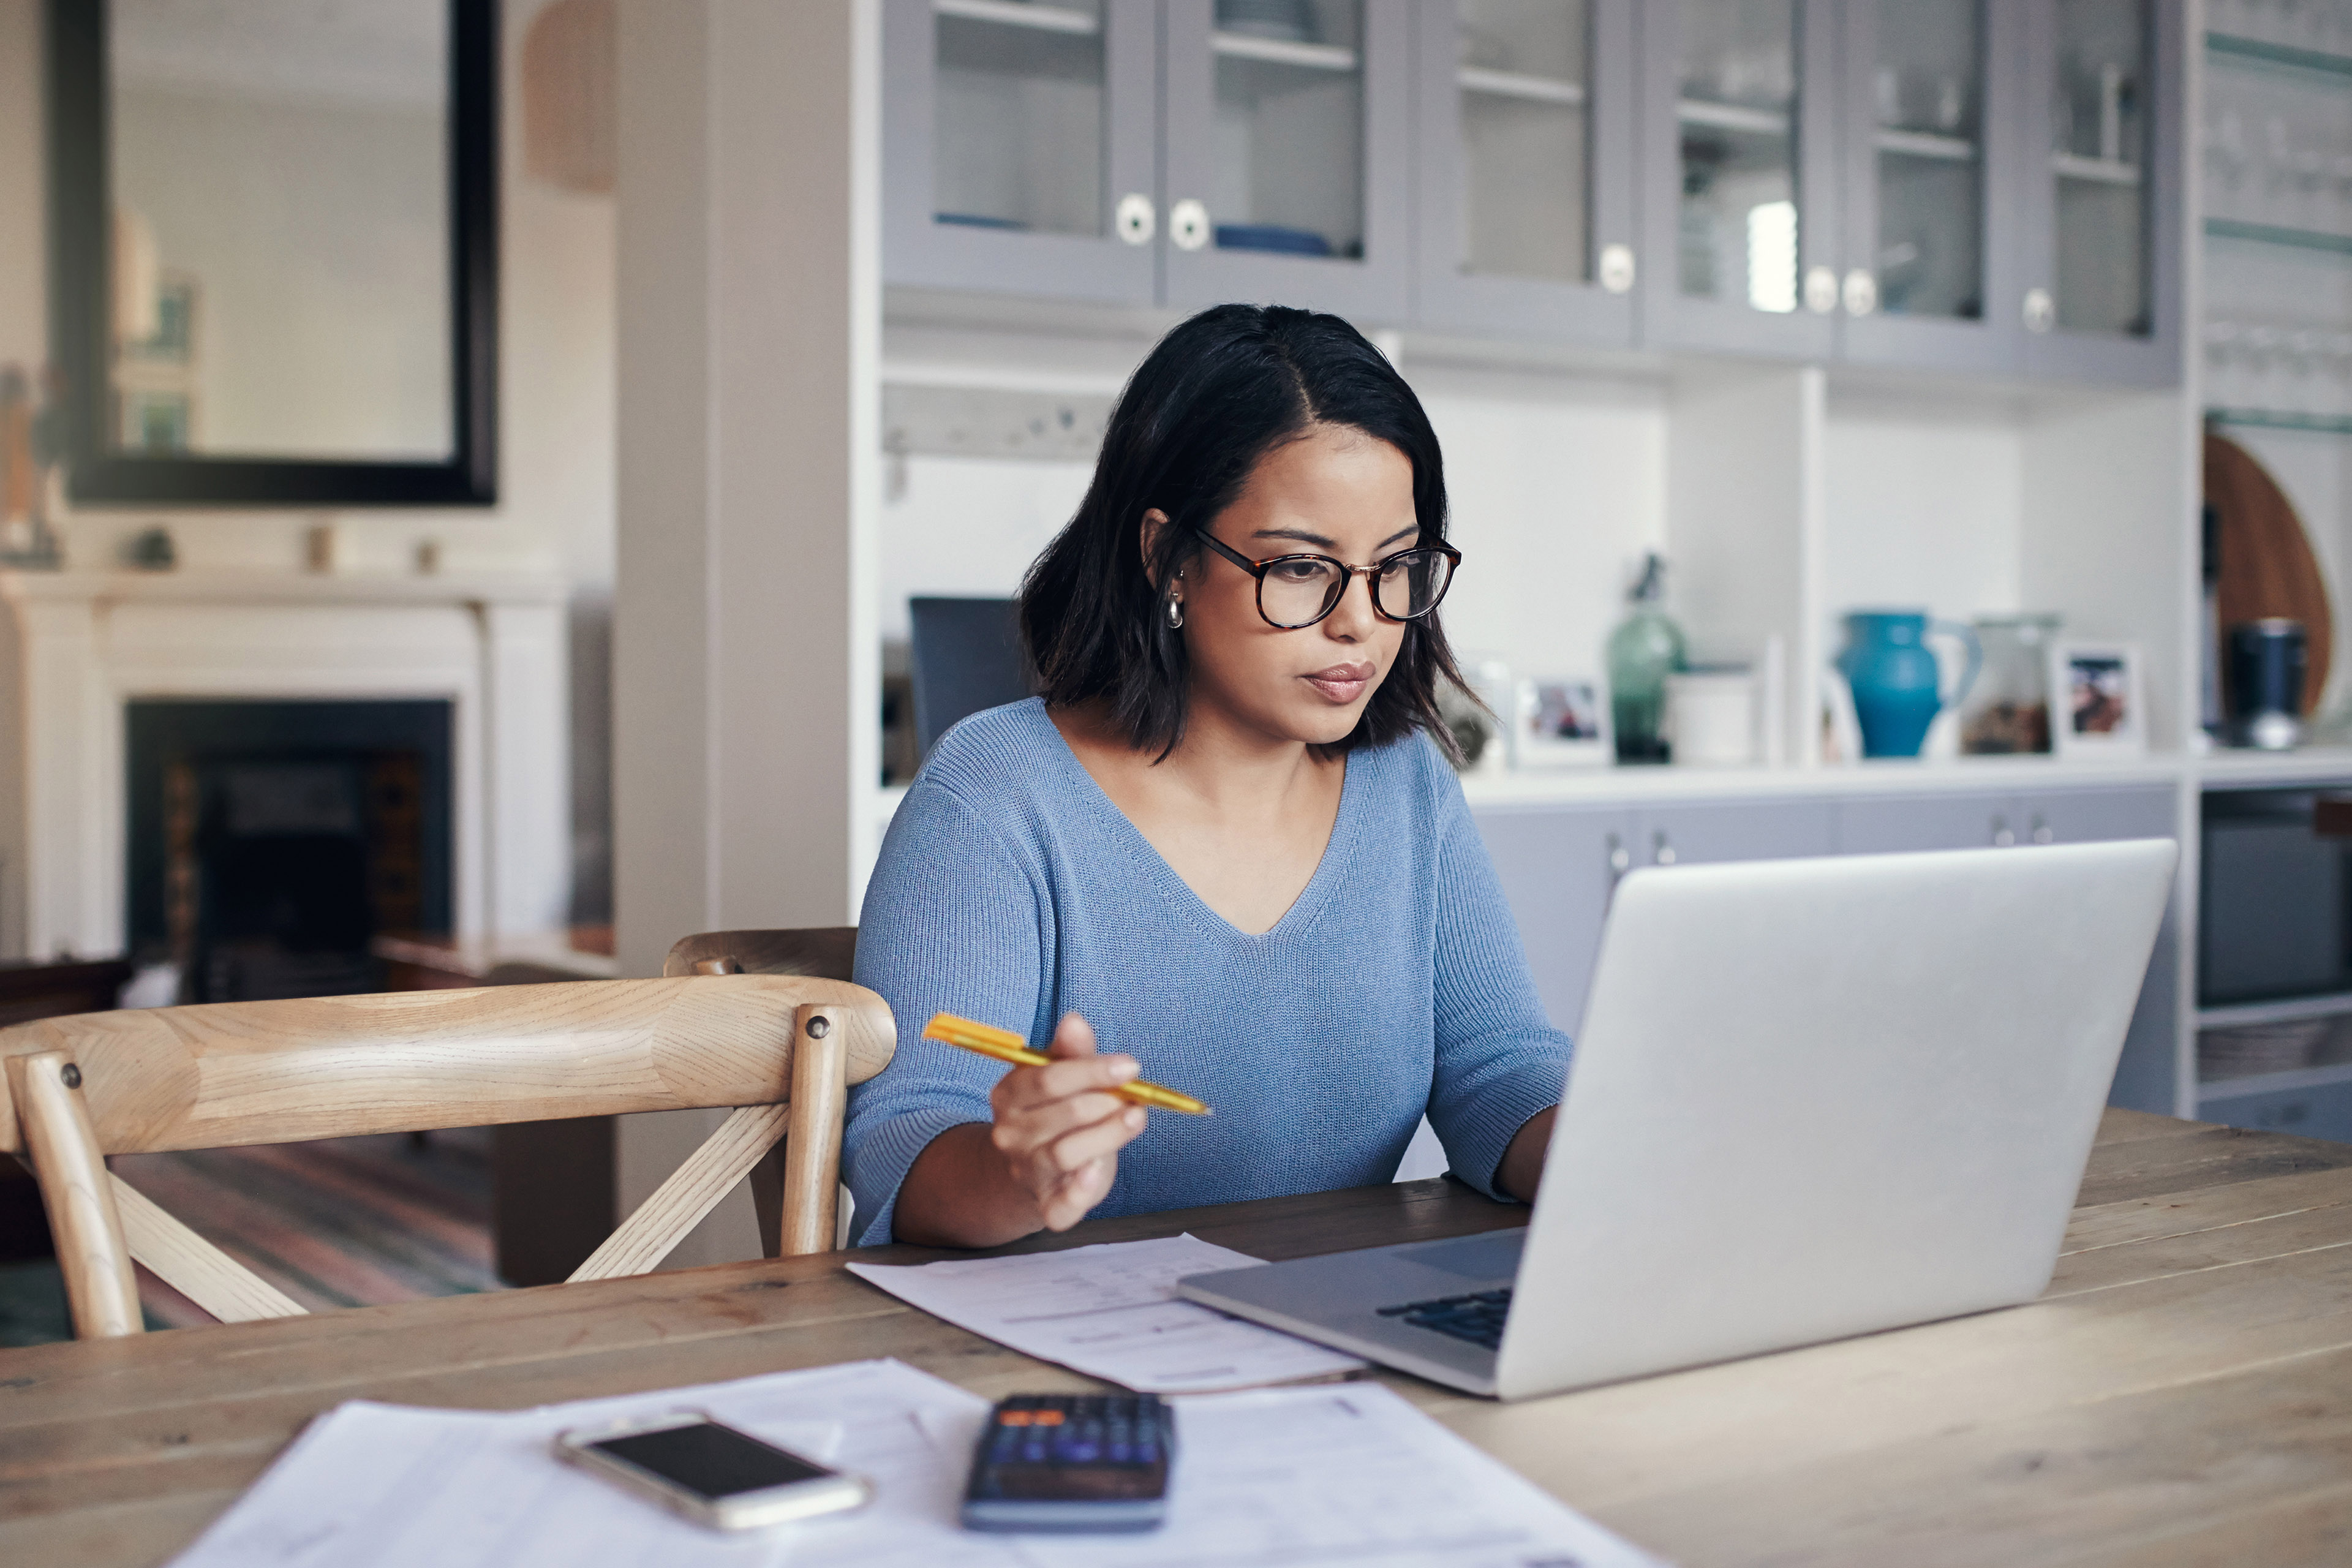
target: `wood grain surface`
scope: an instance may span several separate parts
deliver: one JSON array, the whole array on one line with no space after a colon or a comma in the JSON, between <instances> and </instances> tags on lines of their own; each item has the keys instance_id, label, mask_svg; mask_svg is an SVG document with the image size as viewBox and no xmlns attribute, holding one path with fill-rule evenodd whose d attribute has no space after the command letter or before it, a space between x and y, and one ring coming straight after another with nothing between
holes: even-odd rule
<instances>
[{"instance_id":1,"label":"wood grain surface","mask_svg":"<svg viewBox=\"0 0 2352 1568\"><path fill-rule=\"evenodd\" d=\"M1683 1563L2343 1564L2352 1553L2352 1148L2109 1111L2050 1292L2023 1307L1504 1406L1383 1372L1382 1381L1549 1490L1658 1552ZM984 1394L1095 1386L915 1311L842 1271L847 1258L914 1263L946 1253L894 1247L0 1353L0 1562L90 1566L163 1563L232 1500L310 1417L348 1397L500 1409L890 1354ZM1028 1251L1182 1232L1271 1259L1510 1226L1526 1216L1440 1179L1087 1224L1005 1250Z\"/></svg>"},{"instance_id":2,"label":"wood grain surface","mask_svg":"<svg viewBox=\"0 0 2352 1568\"><path fill-rule=\"evenodd\" d=\"M2305 713L2315 712L2326 683L2332 658L2332 615L2325 580L2302 522L2286 495L2258 460L2235 442L2209 429L2204 437L2203 494L2219 516L2219 580L2216 585L2218 620L2223 635L2233 625L2274 616L2298 620L2306 629L2308 664L2303 701ZM2226 652L2222 658L2223 681L2228 679Z\"/></svg>"}]
</instances>

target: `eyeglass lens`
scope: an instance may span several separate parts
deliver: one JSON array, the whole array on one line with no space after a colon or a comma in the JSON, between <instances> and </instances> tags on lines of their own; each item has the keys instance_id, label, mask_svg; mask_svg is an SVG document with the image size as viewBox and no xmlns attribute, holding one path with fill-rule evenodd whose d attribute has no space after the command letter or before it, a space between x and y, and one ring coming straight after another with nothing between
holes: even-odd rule
<instances>
[{"instance_id":1,"label":"eyeglass lens","mask_svg":"<svg viewBox=\"0 0 2352 1568\"><path fill-rule=\"evenodd\" d=\"M1346 587L1349 575L1335 563L1318 557L1295 557L1272 562L1260 581L1260 607L1267 619L1278 626L1294 627L1312 624L1332 610ZM1411 619L1429 613L1444 595L1453 564L1449 557L1434 550L1414 550L1391 558L1370 578L1374 601L1381 612L1393 619Z\"/></svg>"}]
</instances>

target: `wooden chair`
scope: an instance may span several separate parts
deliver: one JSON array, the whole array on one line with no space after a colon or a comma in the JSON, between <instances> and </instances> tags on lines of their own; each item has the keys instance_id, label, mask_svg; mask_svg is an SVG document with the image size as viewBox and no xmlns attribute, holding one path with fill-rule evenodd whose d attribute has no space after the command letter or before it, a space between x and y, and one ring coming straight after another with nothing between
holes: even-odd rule
<instances>
[{"instance_id":1,"label":"wooden chair","mask_svg":"<svg viewBox=\"0 0 2352 1568\"><path fill-rule=\"evenodd\" d=\"M104 1156L667 1110L730 1108L728 1119L571 1277L581 1281L648 1271L784 1137L775 1249L790 1257L834 1246L845 1088L877 1073L892 1058L896 1036L889 1009L875 994L837 980L748 974L719 978L612 980L121 1011L45 1020L0 1030L0 1150L28 1161L41 1187L79 1338L111 1337L142 1331L134 1258L224 1321L299 1314L303 1310L105 1169Z\"/></svg>"}]
</instances>

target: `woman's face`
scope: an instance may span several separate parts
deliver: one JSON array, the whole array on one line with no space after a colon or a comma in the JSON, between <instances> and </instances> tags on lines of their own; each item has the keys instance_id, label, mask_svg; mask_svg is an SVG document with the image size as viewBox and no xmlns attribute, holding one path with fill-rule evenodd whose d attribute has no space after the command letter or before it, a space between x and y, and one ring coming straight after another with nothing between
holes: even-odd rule
<instances>
[{"instance_id":1,"label":"woman's face","mask_svg":"<svg viewBox=\"0 0 2352 1568\"><path fill-rule=\"evenodd\" d=\"M1171 586L1181 597L1192 677L1190 698L1197 714L1204 705L1243 727L1279 740L1329 745L1346 739L1397 658L1405 627L1376 612L1366 577L1351 576L1339 605L1310 627L1280 630L1260 616L1254 576L1203 546ZM1291 553L1319 553L1360 568L1413 545L1419 537L1411 462L1397 447L1350 427L1318 425L1303 437L1277 447L1259 461L1238 498L1209 527L1218 541L1254 563Z\"/></svg>"}]
</instances>

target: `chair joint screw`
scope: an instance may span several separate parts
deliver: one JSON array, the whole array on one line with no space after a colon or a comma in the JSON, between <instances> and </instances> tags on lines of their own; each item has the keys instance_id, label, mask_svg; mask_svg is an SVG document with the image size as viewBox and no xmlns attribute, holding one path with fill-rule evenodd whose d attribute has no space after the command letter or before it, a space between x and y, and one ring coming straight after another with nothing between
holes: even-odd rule
<instances>
[{"instance_id":1,"label":"chair joint screw","mask_svg":"<svg viewBox=\"0 0 2352 1568\"><path fill-rule=\"evenodd\" d=\"M824 1038L830 1031L830 1020L824 1016L820 1015L811 1018L807 1026L807 1032L812 1038Z\"/></svg>"},{"instance_id":2,"label":"chair joint screw","mask_svg":"<svg viewBox=\"0 0 2352 1568\"><path fill-rule=\"evenodd\" d=\"M68 1063L61 1068L60 1077L65 1087L69 1089L78 1089L81 1085L82 1076L77 1064Z\"/></svg>"}]
</instances>

